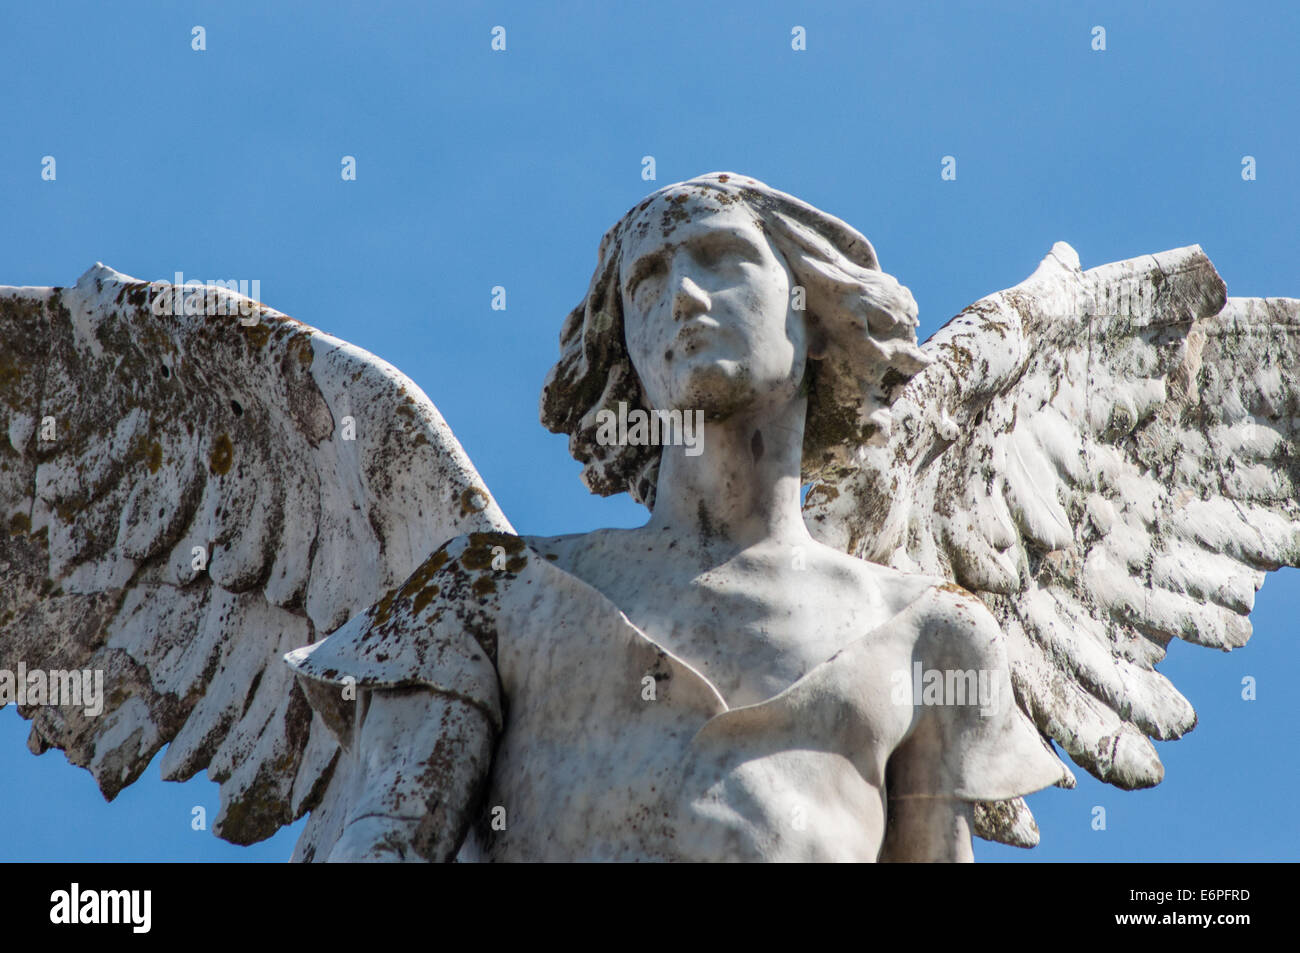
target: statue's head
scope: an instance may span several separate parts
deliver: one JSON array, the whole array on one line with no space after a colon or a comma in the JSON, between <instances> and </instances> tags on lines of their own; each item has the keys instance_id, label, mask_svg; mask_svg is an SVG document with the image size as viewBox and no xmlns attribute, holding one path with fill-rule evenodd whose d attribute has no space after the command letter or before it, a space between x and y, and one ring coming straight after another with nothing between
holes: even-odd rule
<instances>
[{"instance_id":1,"label":"statue's head","mask_svg":"<svg viewBox=\"0 0 1300 953\"><path fill-rule=\"evenodd\" d=\"M596 414L619 406L703 412L706 419L719 420L808 397L801 472L805 481L830 478L852 462L856 448L881 442L890 431L889 406L898 387L928 362L916 345L916 306L908 290L880 270L874 250L865 237L840 220L753 179L730 173L714 173L660 189L628 212L601 240L596 271L584 300L568 315L561 333L561 359L548 375L542 394L540 419L551 431L569 433L571 453L584 465L583 480L593 492L606 495L626 490L649 507L653 504L661 447L600 444Z\"/></svg>"}]
</instances>

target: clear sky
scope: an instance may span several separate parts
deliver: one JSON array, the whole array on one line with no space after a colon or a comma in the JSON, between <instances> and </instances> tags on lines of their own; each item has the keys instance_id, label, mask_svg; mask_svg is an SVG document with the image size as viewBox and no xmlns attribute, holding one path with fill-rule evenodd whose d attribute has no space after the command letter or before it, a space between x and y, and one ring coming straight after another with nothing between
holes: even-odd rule
<instances>
[{"instance_id":1,"label":"clear sky","mask_svg":"<svg viewBox=\"0 0 1300 953\"><path fill-rule=\"evenodd\" d=\"M1236 295L1300 297L1300 73L1295 62L1300 10L1294 3L1015 3L542 3L338 2L160 2L4 4L0 17L0 284L70 284L97 259L138 278L258 278L266 303L377 353L409 374L439 406L519 532L549 534L639 523L645 512L625 498L601 500L586 494L564 440L537 423L539 386L556 356L560 322L586 290L602 233L647 191L716 169L748 173L844 218L871 238L885 267L914 292L926 337L969 302L1023 280L1058 239L1073 244L1086 267L1199 242ZM1198 708L1201 725L1181 741L1157 744L1168 778L1158 789L1125 794L1076 770L1080 788L1031 796L1044 843L1031 853L977 841L977 859L1298 859L1296 686L1300 676L1298 575L1273 575L1258 598L1253 642L1230 656L1176 642L1162 668ZM190 826L193 805L217 815L216 785L161 783L156 764L112 805L57 751L35 759L23 747L27 727L10 707L0 714L0 859L286 859L297 827L253 848L236 848ZM1258 701L1240 699L1244 675L1258 679ZM957 158L957 180L940 180L942 157ZM489 308L494 285L507 288L507 310ZM356 181L341 179L342 157L356 157ZM489 48L496 25L506 27L506 51ZM806 50L791 49L792 27L806 28ZM657 181L642 180L643 156L654 156ZM206 51L192 50L192 27L205 27ZM57 179L42 180L42 157L55 157ZM1096 805L1107 808L1107 830L1091 829ZM1242 180L1245 155L1256 157L1257 179ZM1093 51L1093 27L1105 27L1106 50Z\"/></svg>"}]
</instances>

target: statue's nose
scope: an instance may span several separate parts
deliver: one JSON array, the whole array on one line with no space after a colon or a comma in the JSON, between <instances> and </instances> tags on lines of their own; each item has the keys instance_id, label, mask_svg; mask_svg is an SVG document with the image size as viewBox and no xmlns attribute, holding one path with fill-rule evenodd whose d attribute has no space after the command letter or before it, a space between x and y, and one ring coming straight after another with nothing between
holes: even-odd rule
<instances>
[{"instance_id":1,"label":"statue's nose","mask_svg":"<svg viewBox=\"0 0 1300 953\"><path fill-rule=\"evenodd\" d=\"M674 297L673 315L675 320L680 321L687 320L695 315L708 312L711 306L710 296L696 283L688 276L684 275L678 283Z\"/></svg>"}]
</instances>

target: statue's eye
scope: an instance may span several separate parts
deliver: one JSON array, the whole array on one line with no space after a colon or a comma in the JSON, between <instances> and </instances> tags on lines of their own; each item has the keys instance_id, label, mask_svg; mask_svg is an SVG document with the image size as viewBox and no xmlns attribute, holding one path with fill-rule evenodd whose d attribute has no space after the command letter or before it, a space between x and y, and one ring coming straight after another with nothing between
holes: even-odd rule
<instances>
[{"instance_id":1,"label":"statue's eye","mask_svg":"<svg viewBox=\"0 0 1300 953\"><path fill-rule=\"evenodd\" d=\"M698 264L705 267L714 267L719 263L725 250L718 242L708 242L698 245L693 251L693 256Z\"/></svg>"},{"instance_id":2,"label":"statue's eye","mask_svg":"<svg viewBox=\"0 0 1300 953\"><path fill-rule=\"evenodd\" d=\"M716 268L755 260L755 249L746 241L738 239L734 236L722 234L701 243L694 250L695 260L703 267Z\"/></svg>"}]
</instances>

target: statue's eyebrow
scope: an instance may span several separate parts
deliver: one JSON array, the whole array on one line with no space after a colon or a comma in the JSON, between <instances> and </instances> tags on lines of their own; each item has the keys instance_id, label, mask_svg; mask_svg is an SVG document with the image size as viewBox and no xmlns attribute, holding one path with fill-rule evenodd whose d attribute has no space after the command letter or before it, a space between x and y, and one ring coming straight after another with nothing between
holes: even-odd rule
<instances>
[{"instance_id":1,"label":"statue's eyebrow","mask_svg":"<svg viewBox=\"0 0 1300 953\"><path fill-rule=\"evenodd\" d=\"M752 254L761 252L761 246L742 232L725 229L717 229L697 237L696 243L711 245L725 249L733 249Z\"/></svg>"},{"instance_id":2,"label":"statue's eyebrow","mask_svg":"<svg viewBox=\"0 0 1300 953\"><path fill-rule=\"evenodd\" d=\"M678 244L698 246L713 246L725 249L733 249L750 254L761 253L760 245L741 233L720 229L697 234ZM635 261L629 270L629 276L625 284L625 292L630 294L641 281L648 277L654 268L660 264L671 249L678 246L674 244L666 244L644 254Z\"/></svg>"},{"instance_id":3,"label":"statue's eyebrow","mask_svg":"<svg viewBox=\"0 0 1300 953\"><path fill-rule=\"evenodd\" d=\"M661 264L670 246L662 245L657 248L639 257L633 264L629 271L629 276L625 284L625 291L630 294L640 282L645 279L656 266Z\"/></svg>"}]
</instances>

